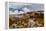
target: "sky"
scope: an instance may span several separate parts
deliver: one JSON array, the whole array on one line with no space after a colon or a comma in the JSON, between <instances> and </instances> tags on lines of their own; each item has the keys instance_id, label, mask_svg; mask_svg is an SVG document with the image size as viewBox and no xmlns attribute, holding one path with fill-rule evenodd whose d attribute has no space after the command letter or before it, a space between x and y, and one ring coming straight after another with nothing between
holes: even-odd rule
<instances>
[{"instance_id":1,"label":"sky","mask_svg":"<svg viewBox=\"0 0 46 31\"><path fill-rule=\"evenodd\" d=\"M40 9L44 9L44 4L40 4L32 3L9 3L9 7L10 11L9 9L11 15L12 14L22 14L28 12L34 11ZM10 8L11 8L11 9L10 10ZM18 13L18 11L19 11L19 12ZM23 13L23 11L24 11L24 12Z\"/></svg>"}]
</instances>

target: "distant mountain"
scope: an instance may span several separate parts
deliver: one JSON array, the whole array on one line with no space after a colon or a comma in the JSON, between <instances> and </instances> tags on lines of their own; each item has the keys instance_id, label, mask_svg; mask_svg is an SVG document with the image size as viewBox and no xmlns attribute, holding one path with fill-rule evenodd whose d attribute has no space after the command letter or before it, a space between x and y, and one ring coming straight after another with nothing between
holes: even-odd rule
<instances>
[{"instance_id":1,"label":"distant mountain","mask_svg":"<svg viewBox=\"0 0 46 31\"><path fill-rule=\"evenodd\" d=\"M23 12L25 11L21 9L17 9L9 8L10 11L15 12L13 11L18 10L18 12L23 11Z\"/></svg>"},{"instance_id":2,"label":"distant mountain","mask_svg":"<svg viewBox=\"0 0 46 31\"><path fill-rule=\"evenodd\" d=\"M26 8L17 9L9 8L10 12L9 10L10 14L21 14L29 12L40 12L45 11L43 9L31 10L25 7Z\"/></svg>"}]
</instances>

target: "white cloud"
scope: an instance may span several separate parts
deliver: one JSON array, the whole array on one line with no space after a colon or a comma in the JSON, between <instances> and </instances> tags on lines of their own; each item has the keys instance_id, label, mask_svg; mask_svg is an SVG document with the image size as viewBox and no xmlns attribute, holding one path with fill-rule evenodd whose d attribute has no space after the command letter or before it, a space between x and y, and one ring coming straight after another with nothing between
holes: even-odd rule
<instances>
[{"instance_id":1,"label":"white cloud","mask_svg":"<svg viewBox=\"0 0 46 31\"><path fill-rule=\"evenodd\" d=\"M13 13L11 10L9 14L14 14L16 13Z\"/></svg>"},{"instance_id":2,"label":"white cloud","mask_svg":"<svg viewBox=\"0 0 46 31\"><path fill-rule=\"evenodd\" d=\"M19 15L20 14L23 14L25 12L20 11Z\"/></svg>"},{"instance_id":3,"label":"white cloud","mask_svg":"<svg viewBox=\"0 0 46 31\"><path fill-rule=\"evenodd\" d=\"M10 14L23 14L23 13L30 12L30 9L29 9L25 7L25 8L22 8L23 11L18 12L18 10L16 10L14 12L10 11ZM24 12L23 11L24 11Z\"/></svg>"},{"instance_id":4,"label":"white cloud","mask_svg":"<svg viewBox=\"0 0 46 31\"><path fill-rule=\"evenodd\" d=\"M29 9L25 7L26 8L21 9L24 10L25 14L27 12L30 12L30 9Z\"/></svg>"},{"instance_id":5,"label":"white cloud","mask_svg":"<svg viewBox=\"0 0 46 31\"><path fill-rule=\"evenodd\" d=\"M15 10L14 13L17 14L18 14L18 10Z\"/></svg>"},{"instance_id":6,"label":"white cloud","mask_svg":"<svg viewBox=\"0 0 46 31\"><path fill-rule=\"evenodd\" d=\"M20 11L19 13L18 10L15 10L13 13L11 10L9 14L23 14L25 12Z\"/></svg>"}]
</instances>

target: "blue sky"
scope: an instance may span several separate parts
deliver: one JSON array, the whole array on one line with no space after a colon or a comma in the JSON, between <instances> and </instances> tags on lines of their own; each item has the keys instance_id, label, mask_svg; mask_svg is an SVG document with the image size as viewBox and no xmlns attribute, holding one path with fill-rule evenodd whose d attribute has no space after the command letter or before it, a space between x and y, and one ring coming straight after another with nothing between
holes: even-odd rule
<instances>
[{"instance_id":1,"label":"blue sky","mask_svg":"<svg viewBox=\"0 0 46 31\"><path fill-rule=\"evenodd\" d=\"M13 8L13 10L10 11L13 11L14 10L16 14L18 12L15 10L14 9L20 9L26 11L24 12L35 10L40 9L44 9L44 4L40 4L32 3L9 3L9 8ZM20 12L24 13L21 11L20 11Z\"/></svg>"},{"instance_id":2,"label":"blue sky","mask_svg":"<svg viewBox=\"0 0 46 31\"><path fill-rule=\"evenodd\" d=\"M9 3L9 8L18 9L25 7L27 7L27 8L32 10L33 9L44 9L44 5L43 4L39 4L31 3L27 4L23 3Z\"/></svg>"}]
</instances>

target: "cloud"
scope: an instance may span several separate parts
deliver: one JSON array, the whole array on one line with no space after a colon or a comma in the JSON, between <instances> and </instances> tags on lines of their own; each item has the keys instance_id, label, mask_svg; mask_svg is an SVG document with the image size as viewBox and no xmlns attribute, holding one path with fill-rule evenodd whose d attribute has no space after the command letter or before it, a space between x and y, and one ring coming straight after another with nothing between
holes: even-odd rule
<instances>
[{"instance_id":1,"label":"cloud","mask_svg":"<svg viewBox=\"0 0 46 31\"><path fill-rule=\"evenodd\" d=\"M9 14L16 14L11 11L9 11Z\"/></svg>"},{"instance_id":2,"label":"cloud","mask_svg":"<svg viewBox=\"0 0 46 31\"><path fill-rule=\"evenodd\" d=\"M18 10L16 10L12 13L18 14Z\"/></svg>"},{"instance_id":3,"label":"cloud","mask_svg":"<svg viewBox=\"0 0 46 31\"><path fill-rule=\"evenodd\" d=\"M10 11L10 14L23 14L25 12L20 11L19 13L18 10L13 11L15 12Z\"/></svg>"},{"instance_id":4,"label":"cloud","mask_svg":"<svg viewBox=\"0 0 46 31\"><path fill-rule=\"evenodd\" d=\"M22 8L23 11L18 12L19 10L16 10L14 12L10 11L10 14L23 14L23 13L32 12L32 11L39 11L40 9L37 9L37 10L30 10L30 9L28 9L27 7ZM24 11L24 12L23 12Z\"/></svg>"},{"instance_id":5,"label":"cloud","mask_svg":"<svg viewBox=\"0 0 46 31\"><path fill-rule=\"evenodd\" d=\"M25 7L26 8L21 9L24 10L25 14L27 12L30 12L30 9L29 9Z\"/></svg>"},{"instance_id":6,"label":"cloud","mask_svg":"<svg viewBox=\"0 0 46 31\"><path fill-rule=\"evenodd\" d=\"M20 14L23 14L25 12L20 11L19 15Z\"/></svg>"},{"instance_id":7,"label":"cloud","mask_svg":"<svg viewBox=\"0 0 46 31\"><path fill-rule=\"evenodd\" d=\"M24 13L30 12L30 9L27 8L26 7L22 8L23 11L18 12L18 10L16 10L14 12L10 11L10 14L23 14ZM23 11L24 11L24 12Z\"/></svg>"}]
</instances>

